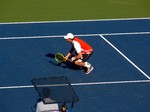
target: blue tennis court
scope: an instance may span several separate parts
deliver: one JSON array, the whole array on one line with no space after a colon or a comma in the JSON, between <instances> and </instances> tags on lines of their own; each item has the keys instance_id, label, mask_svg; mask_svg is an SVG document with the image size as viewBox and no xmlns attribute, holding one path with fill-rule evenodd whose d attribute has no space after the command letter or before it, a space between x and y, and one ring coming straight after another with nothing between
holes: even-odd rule
<instances>
[{"instance_id":1,"label":"blue tennis court","mask_svg":"<svg viewBox=\"0 0 150 112\"><path fill-rule=\"evenodd\" d=\"M31 82L31 79L35 77L67 76L71 84L79 97L80 101L75 104L71 112L90 112L94 111L105 112L149 112L150 92L150 58L149 60L150 54L150 18L138 18L136 19L125 19L103 20L68 21L40 22L11 23L1 23L0 26L0 72L0 100L1 98L0 107L1 105L0 112L31 112L31 107L35 104L37 95ZM90 44L95 51L89 61L94 66L94 70L89 75L85 75L83 71L79 70L72 66L58 66L54 58L52 57L55 53L59 52L66 54L70 48L70 45L64 40L63 36L69 32L71 32L75 35L78 36Z\"/></svg>"}]
</instances>

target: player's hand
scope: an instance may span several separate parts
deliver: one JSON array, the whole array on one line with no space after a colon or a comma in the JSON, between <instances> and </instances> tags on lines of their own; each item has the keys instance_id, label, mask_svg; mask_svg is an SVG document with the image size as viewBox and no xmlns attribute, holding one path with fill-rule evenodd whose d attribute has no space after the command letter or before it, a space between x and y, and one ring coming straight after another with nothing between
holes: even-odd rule
<instances>
[{"instance_id":1,"label":"player's hand","mask_svg":"<svg viewBox=\"0 0 150 112\"><path fill-rule=\"evenodd\" d=\"M64 61L67 61L68 59L68 57L64 57Z\"/></svg>"}]
</instances>

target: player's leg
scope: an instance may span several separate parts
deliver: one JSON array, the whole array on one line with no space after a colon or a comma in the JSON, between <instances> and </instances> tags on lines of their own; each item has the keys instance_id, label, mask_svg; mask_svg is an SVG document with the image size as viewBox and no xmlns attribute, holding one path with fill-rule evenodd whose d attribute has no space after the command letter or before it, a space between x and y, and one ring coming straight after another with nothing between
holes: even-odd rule
<instances>
[{"instance_id":1,"label":"player's leg","mask_svg":"<svg viewBox=\"0 0 150 112\"><path fill-rule=\"evenodd\" d=\"M87 61L90 57L92 54L83 54L83 55L82 59L75 60L74 63L76 65L81 66L86 74L88 74L95 68L88 62Z\"/></svg>"},{"instance_id":2,"label":"player's leg","mask_svg":"<svg viewBox=\"0 0 150 112\"><path fill-rule=\"evenodd\" d=\"M89 74L94 68L89 62L86 61L92 56L92 52L91 54L83 54L83 59L81 60L85 63L85 67L84 70L85 74Z\"/></svg>"}]
</instances>

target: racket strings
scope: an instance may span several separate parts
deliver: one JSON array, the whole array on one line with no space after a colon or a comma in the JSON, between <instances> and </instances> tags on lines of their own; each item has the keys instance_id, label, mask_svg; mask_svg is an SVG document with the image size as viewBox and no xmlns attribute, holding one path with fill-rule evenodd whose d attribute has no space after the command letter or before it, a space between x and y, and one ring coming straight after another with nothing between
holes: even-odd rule
<instances>
[{"instance_id":1,"label":"racket strings","mask_svg":"<svg viewBox=\"0 0 150 112\"><path fill-rule=\"evenodd\" d=\"M56 55L56 58L59 60L63 60L63 57L60 55Z\"/></svg>"},{"instance_id":2,"label":"racket strings","mask_svg":"<svg viewBox=\"0 0 150 112\"><path fill-rule=\"evenodd\" d=\"M59 53L58 52L55 56L55 60L60 63L64 61L64 57L63 54Z\"/></svg>"}]
</instances>

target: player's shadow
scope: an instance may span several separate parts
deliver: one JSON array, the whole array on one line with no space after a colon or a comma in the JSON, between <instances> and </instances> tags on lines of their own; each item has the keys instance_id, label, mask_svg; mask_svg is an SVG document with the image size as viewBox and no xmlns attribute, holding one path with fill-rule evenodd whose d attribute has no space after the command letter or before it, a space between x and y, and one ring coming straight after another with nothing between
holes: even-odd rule
<instances>
[{"instance_id":1,"label":"player's shadow","mask_svg":"<svg viewBox=\"0 0 150 112\"><path fill-rule=\"evenodd\" d=\"M78 66L77 66L69 61L68 61L61 63L57 63L55 60L55 54L51 53L49 53L44 56L51 58L53 60L49 60L49 63L54 66L65 68L71 69L74 70L81 70L82 68Z\"/></svg>"}]
</instances>

